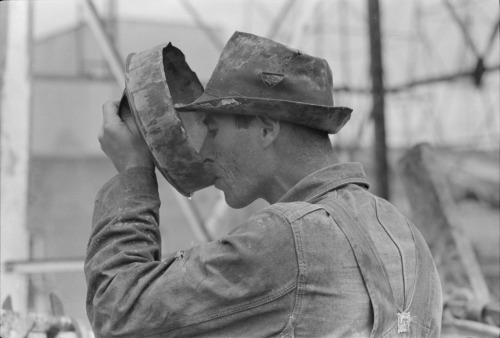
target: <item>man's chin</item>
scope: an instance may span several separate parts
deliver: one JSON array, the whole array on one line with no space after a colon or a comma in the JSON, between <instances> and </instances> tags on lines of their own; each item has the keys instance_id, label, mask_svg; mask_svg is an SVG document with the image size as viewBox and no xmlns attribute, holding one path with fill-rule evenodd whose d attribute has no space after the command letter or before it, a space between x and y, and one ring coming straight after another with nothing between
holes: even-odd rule
<instances>
[{"instance_id":1,"label":"man's chin","mask_svg":"<svg viewBox=\"0 0 500 338\"><path fill-rule=\"evenodd\" d=\"M226 203L232 208L236 209L240 209L245 207L251 204L254 201L246 201L243 199L239 198L233 194L233 190L228 191L227 189L227 185L224 185L224 184L219 178L215 180L214 186L215 188L223 192Z\"/></svg>"},{"instance_id":2,"label":"man's chin","mask_svg":"<svg viewBox=\"0 0 500 338\"><path fill-rule=\"evenodd\" d=\"M235 209L240 209L245 207L252 203L250 202L245 202L235 198L229 195L225 192L224 191L224 195L226 203L232 208Z\"/></svg>"}]
</instances>

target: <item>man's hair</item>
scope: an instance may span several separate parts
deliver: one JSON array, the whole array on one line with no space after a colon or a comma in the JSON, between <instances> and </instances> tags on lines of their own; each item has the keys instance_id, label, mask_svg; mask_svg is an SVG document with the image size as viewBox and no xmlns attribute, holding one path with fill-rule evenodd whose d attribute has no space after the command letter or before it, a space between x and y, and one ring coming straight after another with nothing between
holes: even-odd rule
<instances>
[{"instance_id":1,"label":"man's hair","mask_svg":"<svg viewBox=\"0 0 500 338\"><path fill-rule=\"evenodd\" d=\"M294 139L298 150L308 154L318 153L324 151L329 151L333 149L327 132L290 122L285 121L281 121L281 124L287 126L291 129L291 133L294 135ZM256 116L250 115L244 115L234 114L234 123L238 129L248 129L250 125Z\"/></svg>"},{"instance_id":2,"label":"man's hair","mask_svg":"<svg viewBox=\"0 0 500 338\"><path fill-rule=\"evenodd\" d=\"M255 116L251 115L245 115L235 114L234 116L234 120L235 124L238 129L248 129Z\"/></svg>"}]
</instances>

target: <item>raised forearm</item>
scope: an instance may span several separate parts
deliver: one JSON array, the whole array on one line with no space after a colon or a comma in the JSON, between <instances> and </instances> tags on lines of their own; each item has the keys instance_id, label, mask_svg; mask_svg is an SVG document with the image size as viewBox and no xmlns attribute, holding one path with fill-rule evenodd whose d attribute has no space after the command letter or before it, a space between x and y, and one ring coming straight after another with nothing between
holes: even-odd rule
<instances>
[{"instance_id":1,"label":"raised forearm","mask_svg":"<svg viewBox=\"0 0 500 338\"><path fill-rule=\"evenodd\" d=\"M158 224L158 214L160 203L158 196L156 178L152 169L137 167L125 171L116 176L105 185L98 194L94 212L92 232L88 245L85 266L85 270L88 287L87 302L88 315L95 329L121 321L117 318L103 318L103 313L111 316L127 314L127 307L132 307L134 302L133 298L138 297L147 286L146 277L143 281L137 282L141 277L146 275L150 278L154 278L154 270L163 269L165 265L160 263L161 255L161 242ZM117 306L122 306L124 311L114 311Z\"/></svg>"}]
</instances>

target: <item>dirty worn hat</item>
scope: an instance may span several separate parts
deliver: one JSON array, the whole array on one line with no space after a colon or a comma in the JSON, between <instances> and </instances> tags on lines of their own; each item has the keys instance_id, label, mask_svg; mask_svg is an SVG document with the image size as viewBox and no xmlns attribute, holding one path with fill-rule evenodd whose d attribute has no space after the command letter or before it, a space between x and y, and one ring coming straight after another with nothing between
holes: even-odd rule
<instances>
[{"instance_id":1,"label":"dirty worn hat","mask_svg":"<svg viewBox=\"0 0 500 338\"><path fill-rule=\"evenodd\" d=\"M175 104L175 110L180 111L228 113L246 115L262 115L303 125L333 134L338 132L349 119L352 109L345 107L335 107L333 99L333 87L331 70L326 60L308 55L271 40L247 33L235 32L226 45L215 69L202 95L190 104Z\"/></svg>"}]
</instances>

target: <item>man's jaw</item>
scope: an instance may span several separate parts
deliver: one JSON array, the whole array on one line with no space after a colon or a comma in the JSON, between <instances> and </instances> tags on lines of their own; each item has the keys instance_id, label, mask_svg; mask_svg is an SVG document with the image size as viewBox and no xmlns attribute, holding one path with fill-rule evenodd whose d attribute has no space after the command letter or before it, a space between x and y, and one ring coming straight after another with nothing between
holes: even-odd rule
<instances>
[{"instance_id":1,"label":"man's jaw","mask_svg":"<svg viewBox=\"0 0 500 338\"><path fill-rule=\"evenodd\" d=\"M215 179L214 183L214 187L217 189L222 190L220 187L220 181L221 181L220 177L216 176Z\"/></svg>"},{"instance_id":2,"label":"man's jaw","mask_svg":"<svg viewBox=\"0 0 500 338\"><path fill-rule=\"evenodd\" d=\"M235 196L233 193L235 192L229 188L232 187L226 183L223 179L223 178L216 176L216 179L214 183L214 187L219 190L223 192L225 201L231 208L238 209L242 208L246 206L242 203L237 203L237 200L234 200Z\"/></svg>"}]
</instances>

